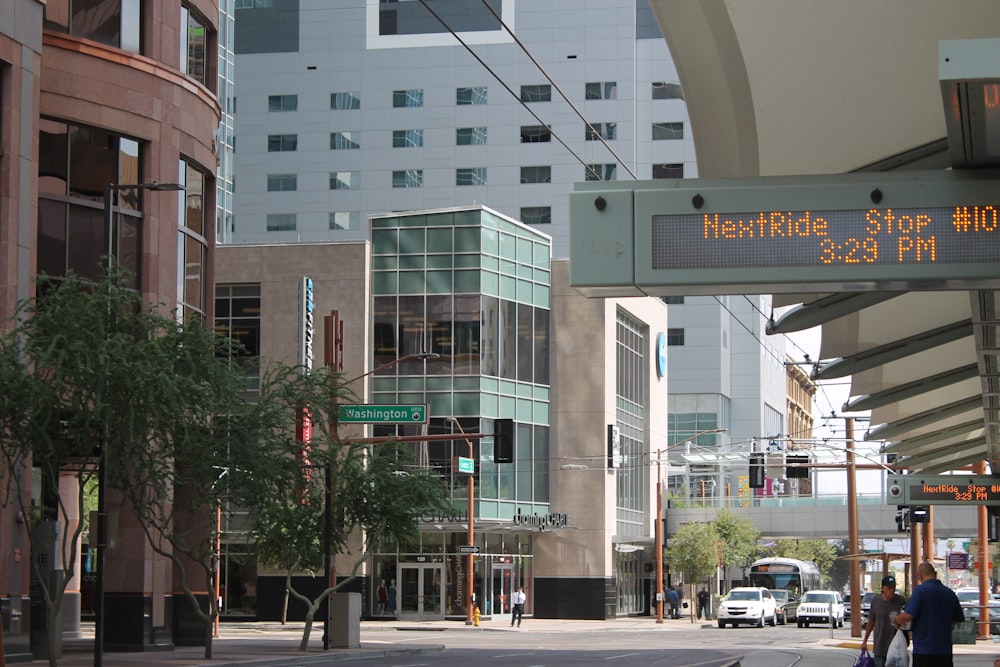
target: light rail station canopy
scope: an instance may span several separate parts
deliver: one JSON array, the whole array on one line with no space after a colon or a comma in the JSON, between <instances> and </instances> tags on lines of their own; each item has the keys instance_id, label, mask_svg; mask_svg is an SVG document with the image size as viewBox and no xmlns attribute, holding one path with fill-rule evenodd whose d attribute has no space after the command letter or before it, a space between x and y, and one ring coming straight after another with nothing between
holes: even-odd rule
<instances>
[{"instance_id":1,"label":"light rail station canopy","mask_svg":"<svg viewBox=\"0 0 1000 667\"><path fill-rule=\"evenodd\" d=\"M1000 183L994 170L1000 165L998 98L1000 1L882 0L754 0L648 0L669 46L688 108L700 179L716 188L698 202L683 181L636 183L626 189L608 187L598 206L598 183L581 184L571 198L571 267L578 262L575 240L579 209L613 211L634 204L652 233L653 212L641 204L643 188L677 190L693 216L703 215L740 183L815 186L834 174L857 198L825 208L796 207L785 213L852 211L863 218L866 208L949 209L945 196L924 200L914 190L895 201L900 185L923 177L911 172L949 172L927 177L937 182L976 181L986 194L969 207L1000 205ZM957 281L907 283L913 267L890 266L855 284L843 275L820 286L825 291L794 290L794 275L810 276L810 267L790 267L791 281L773 288L775 306L799 304L769 326L774 334L822 325L821 357L812 371L816 379L850 378L850 398L844 411L872 410L869 438L885 440L898 465L927 474L945 472L987 459L993 474L1000 474L1000 304L995 279L1000 276L1000 265L990 253L1000 246L1000 235L991 234L973 272ZM844 263L872 247L833 239L832 257ZM664 268L677 258L646 239L637 252L660 256ZM779 205L767 199L735 210L754 213L774 213ZM683 222L680 211L661 211L660 226ZM632 208L610 225L620 235ZM909 210L911 224L926 211ZM869 188L876 180L890 185ZM952 251L961 254L975 243Z\"/></svg>"}]
</instances>

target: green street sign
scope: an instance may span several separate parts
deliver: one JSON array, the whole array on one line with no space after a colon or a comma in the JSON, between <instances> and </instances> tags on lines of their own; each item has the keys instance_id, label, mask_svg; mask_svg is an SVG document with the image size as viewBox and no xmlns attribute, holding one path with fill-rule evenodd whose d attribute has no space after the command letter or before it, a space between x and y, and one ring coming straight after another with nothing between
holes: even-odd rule
<instances>
[{"instance_id":1,"label":"green street sign","mask_svg":"<svg viewBox=\"0 0 1000 667\"><path fill-rule=\"evenodd\" d=\"M458 473L463 474L474 474L475 470L474 459L467 457L456 457L458 461Z\"/></svg>"},{"instance_id":2,"label":"green street sign","mask_svg":"<svg viewBox=\"0 0 1000 667\"><path fill-rule=\"evenodd\" d=\"M341 405L338 409L338 422L345 423L389 424L412 423L427 423L427 405L375 405L367 404L365 405Z\"/></svg>"}]
</instances>

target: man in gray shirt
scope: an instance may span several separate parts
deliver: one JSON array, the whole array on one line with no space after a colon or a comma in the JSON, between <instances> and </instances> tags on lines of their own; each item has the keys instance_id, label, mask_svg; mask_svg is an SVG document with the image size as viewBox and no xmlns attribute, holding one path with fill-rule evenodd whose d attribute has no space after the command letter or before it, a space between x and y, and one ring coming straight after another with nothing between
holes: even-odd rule
<instances>
[{"instance_id":1,"label":"man in gray shirt","mask_svg":"<svg viewBox=\"0 0 1000 667\"><path fill-rule=\"evenodd\" d=\"M874 640L872 648L876 667L884 667L889 646L896 632L893 623L896 615L901 612L906 602L904 598L896 593L896 582L894 576L890 575L883 578L881 584L881 593L872 599L865 632L861 646L861 650L866 650L869 636L874 632Z\"/></svg>"}]
</instances>

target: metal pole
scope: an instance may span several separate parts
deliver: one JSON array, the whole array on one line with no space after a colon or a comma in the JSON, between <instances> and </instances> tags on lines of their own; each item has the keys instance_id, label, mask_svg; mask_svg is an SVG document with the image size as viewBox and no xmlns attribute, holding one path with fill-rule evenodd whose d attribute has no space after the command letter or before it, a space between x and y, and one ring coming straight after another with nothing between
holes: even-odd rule
<instances>
[{"instance_id":1,"label":"metal pole","mask_svg":"<svg viewBox=\"0 0 1000 667\"><path fill-rule=\"evenodd\" d=\"M474 478L475 474L474 453L472 440L468 439L469 455L473 460L473 472L469 475L468 484L468 544L472 547L475 543L475 536L474 525L475 515L474 492ZM466 625L473 625L474 621L473 616L474 554L470 552L467 554L466 569L467 593L467 614Z\"/></svg>"},{"instance_id":2,"label":"metal pole","mask_svg":"<svg viewBox=\"0 0 1000 667\"><path fill-rule=\"evenodd\" d=\"M657 475L656 498L656 511L654 531L655 537L656 561L656 607L657 623L663 623L663 563L662 488L662 482L660 452L657 452Z\"/></svg>"},{"instance_id":3,"label":"metal pole","mask_svg":"<svg viewBox=\"0 0 1000 667\"><path fill-rule=\"evenodd\" d=\"M98 465L97 533L95 575L95 630L93 667L103 667L105 616L105 552L107 545L107 437L102 444ZM107 183L104 190L104 211L106 238L107 268L110 274L114 264L113 251L113 230L112 199L115 188L115 184Z\"/></svg>"},{"instance_id":4,"label":"metal pole","mask_svg":"<svg viewBox=\"0 0 1000 667\"><path fill-rule=\"evenodd\" d=\"M847 454L847 487L848 531L849 553L860 553L858 525L856 482L856 475L854 431L854 419L849 417L845 419L847 440L846 444ZM859 563L848 561L850 566L849 571L849 587L852 607L851 622L851 637L861 637L861 601Z\"/></svg>"},{"instance_id":5,"label":"metal pole","mask_svg":"<svg viewBox=\"0 0 1000 667\"><path fill-rule=\"evenodd\" d=\"M332 556L331 552L332 546L332 468L328 459L324 467L325 481L324 504L324 539L323 537L325 585L329 588L332 572ZM331 647L331 602L330 595L327 595L327 611L324 622L323 649L328 651Z\"/></svg>"}]
</instances>

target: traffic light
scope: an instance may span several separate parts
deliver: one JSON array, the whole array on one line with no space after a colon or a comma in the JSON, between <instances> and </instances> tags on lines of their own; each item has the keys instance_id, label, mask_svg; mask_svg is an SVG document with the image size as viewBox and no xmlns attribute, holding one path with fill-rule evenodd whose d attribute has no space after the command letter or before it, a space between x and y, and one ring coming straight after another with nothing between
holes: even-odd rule
<instances>
[{"instance_id":1,"label":"traffic light","mask_svg":"<svg viewBox=\"0 0 1000 667\"><path fill-rule=\"evenodd\" d=\"M765 455L762 453L751 453L749 459L750 459L749 470L749 488L764 488L765 484Z\"/></svg>"},{"instance_id":2,"label":"traffic light","mask_svg":"<svg viewBox=\"0 0 1000 667\"><path fill-rule=\"evenodd\" d=\"M786 455L786 473L785 475L787 479L800 478L809 478L809 470L807 466L809 462L809 455Z\"/></svg>"},{"instance_id":3,"label":"traffic light","mask_svg":"<svg viewBox=\"0 0 1000 667\"><path fill-rule=\"evenodd\" d=\"M494 419L494 463L513 463L514 459L514 423L512 419Z\"/></svg>"},{"instance_id":4,"label":"traffic light","mask_svg":"<svg viewBox=\"0 0 1000 667\"><path fill-rule=\"evenodd\" d=\"M897 526L897 532L904 533L908 531L910 520L909 510L907 507L903 506L897 510L895 518Z\"/></svg>"}]
</instances>

